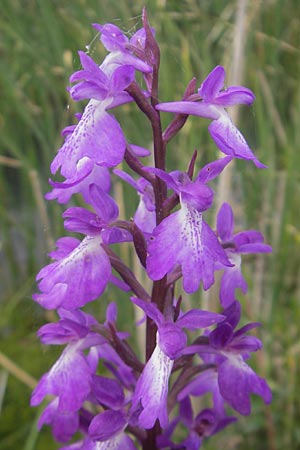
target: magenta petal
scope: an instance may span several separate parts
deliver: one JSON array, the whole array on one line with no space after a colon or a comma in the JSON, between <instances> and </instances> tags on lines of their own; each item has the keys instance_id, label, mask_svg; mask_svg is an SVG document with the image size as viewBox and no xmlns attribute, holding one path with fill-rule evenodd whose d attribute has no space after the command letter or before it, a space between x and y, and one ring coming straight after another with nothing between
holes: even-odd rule
<instances>
[{"instance_id":1,"label":"magenta petal","mask_svg":"<svg viewBox=\"0 0 300 450\"><path fill-rule=\"evenodd\" d=\"M108 169L105 167L95 165L93 161L86 157L85 157L77 162L77 172L74 177L61 183L50 181L51 186L53 186L53 190L45 195L45 198L50 199L57 199L59 203L67 203L72 195L80 192L82 195L86 203L90 203L89 186L94 183L100 186L105 192L109 192L110 188L110 177Z\"/></svg>"},{"instance_id":2,"label":"magenta petal","mask_svg":"<svg viewBox=\"0 0 300 450\"><path fill-rule=\"evenodd\" d=\"M157 345L137 382L132 401L132 407L133 411L138 408L140 403L143 409L138 419L138 425L146 429L149 429L153 427L157 418L164 429L168 424L167 399L169 378L174 363Z\"/></svg>"},{"instance_id":3,"label":"magenta petal","mask_svg":"<svg viewBox=\"0 0 300 450\"><path fill-rule=\"evenodd\" d=\"M62 299L65 297L68 287L66 283L58 283L49 291L51 292L39 293L35 294L31 297L44 308L47 309L55 309L60 307L62 303Z\"/></svg>"},{"instance_id":4,"label":"magenta petal","mask_svg":"<svg viewBox=\"0 0 300 450\"><path fill-rule=\"evenodd\" d=\"M69 344L49 372L44 375L32 393L31 401L31 405L38 405L48 393L57 396L59 399L58 411L62 411L73 412L79 410L90 392L91 370L85 358L78 349L75 344Z\"/></svg>"},{"instance_id":5,"label":"magenta petal","mask_svg":"<svg viewBox=\"0 0 300 450\"><path fill-rule=\"evenodd\" d=\"M264 237L262 233L256 230L249 230L245 231L242 231L238 233L235 234L233 240L238 249L241 246L249 244L258 243L263 243L264 241Z\"/></svg>"},{"instance_id":6,"label":"magenta petal","mask_svg":"<svg viewBox=\"0 0 300 450\"><path fill-rule=\"evenodd\" d=\"M182 315L177 321L176 324L180 327L187 328L193 330L200 328L205 328L220 322L225 319L225 316L215 313L208 311L193 309Z\"/></svg>"},{"instance_id":7,"label":"magenta petal","mask_svg":"<svg viewBox=\"0 0 300 450\"><path fill-rule=\"evenodd\" d=\"M92 82L87 81L83 81L76 84L76 85L69 89L69 92L71 96L74 101L79 101L87 99L92 99L100 101L104 100L107 96L107 88L105 87L100 87L96 84Z\"/></svg>"},{"instance_id":8,"label":"magenta petal","mask_svg":"<svg viewBox=\"0 0 300 450\"><path fill-rule=\"evenodd\" d=\"M134 79L135 75L135 71L133 66L129 65L123 65L115 69L111 77L109 85L109 88L113 96L114 94L118 92L125 90Z\"/></svg>"},{"instance_id":9,"label":"magenta petal","mask_svg":"<svg viewBox=\"0 0 300 450\"><path fill-rule=\"evenodd\" d=\"M272 247L263 243L264 239L263 234L255 230L249 230L235 234L233 240L237 248L239 253L267 253L272 252Z\"/></svg>"},{"instance_id":10,"label":"magenta petal","mask_svg":"<svg viewBox=\"0 0 300 450\"><path fill-rule=\"evenodd\" d=\"M147 199L145 195L144 198L141 198L140 202L134 216L134 222L140 229L145 235L148 234L150 235L153 231L156 225L156 215L155 211L151 210L147 207L146 201Z\"/></svg>"},{"instance_id":11,"label":"magenta petal","mask_svg":"<svg viewBox=\"0 0 300 450\"><path fill-rule=\"evenodd\" d=\"M213 102L219 91L223 88L225 80L225 69L221 66L216 66L209 74L203 82L198 92L206 102Z\"/></svg>"},{"instance_id":12,"label":"magenta petal","mask_svg":"<svg viewBox=\"0 0 300 450\"><path fill-rule=\"evenodd\" d=\"M99 441L106 441L122 431L126 424L126 420L123 412L119 411L108 410L95 416L91 423L89 427L89 434L92 439Z\"/></svg>"},{"instance_id":13,"label":"magenta petal","mask_svg":"<svg viewBox=\"0 0 300 450\"><path fill-rule=\"evenodd\" d=\"M114 410L120 409L123 405L124 401L124 395L123 390L120 384L116 380L97 375L92 376L92 391L95 397L100 404L108 407Z\"/></svg>"},{"instance_id":14,"label":"magenta petal","mask_svg":"<svg viewBox=\"0 0 300 450\"><path fill-rule=\"evenodd\" d=\"M231 156L227 156L219 159L215 161L209 163L202 168L199 173L197 177L197 181L199 181L202 183L206 183L216 178L233 158Z\"/></svg>"},{"instance_id":15,"label":"magenta petal","mask_svg":"<svg viewBox=\"0 0 300 450\"><path fill-rule=\"evenodd\" d=\"M123 48L128 41L128 39L120 29L120 28L113 24L108 23L103 25L98 24L94 23L93 27L97 29L101 34L100 40L108 51L113 52L111 51L116 51Z\"/></svg>"},{"instance_id":16,"label":"magenta petal","mask_svg":"<svg viewBox=\"0 0 300 450\"><path fill-rule=\"evenodd\" d=\"M53 304L53 308L60 306L66 309L76 309L95 299L103 292L105 288L111 273L111 267L108 256L101 246L101 237L87 237L65 258L60 260L59 262L53 263L43 268L38 275L39 283L39 288L43 294L51 295L52 289L57 289L57 285L68 285L64 295L60 297L61 305ZM46 307L50 308L49 302Z\"/></svg>"},{"instance_id":17,"label":"magenta petal","mask_svg":"<svg viewBox=\"0 0 300 450\"><path fill-rule=\"evenodd\" d=\"M214 369L209 369L201 373L184 387L177 397L179 401L183 400L185 398L190 395L197 396L201 396L208 392L212 392L218 390L217 379L217 371Z\"/></svg>"},{"instance_id":18,"label":"magenta petal","mask_svg":"<svg viewBox=\"0 0 300 450\"><path fill-rule=\"evenodd\" d=\"M180 239L180 212L176 212L164 219L154 230L153 235L150 239L148 248L147 269L148 274L152 280L159 280L167 273L174 268L177 262L177 258L182 246Z\"/></svg>"},{"instance_id":19,"label":"magenta petal","mask_svg":"<svg viewBox=\"0 0 300 450\"><path fill-rule=\"evenodd\" d=\"M179 171L173 171L175 172L168 173L165 171L157 168L147 167L145 170L148 172L154 173L155 175L165 182L169 189L171 189L175 192L179 194L181 186L186 182L191 183L190 179L189 179L188 175L183 172Z\"/></svg>"},{"instance_id":20,"label":"magenta petal","mask_svg":"<svg viewBox=\"0 0 300 450\"><path fill-rule=\"evenodd\" d=\"M44 424L51 425L53 434L56 440L60 442L66 442L72 438L72 437L78 429L79 425L79 417L77 412L61 412L57 411L58 405L58 399L55 399L45 408L39 419L38 424L38 429L40 429Z\"/></svg>"},{"instance_id":21,"label":"magenta petal","mask_svg":"<svg viewBox=\"0 0 300 450\"><path fill-rule=\"evenodd\" d=\"M130 297L131 301L138 306L145 312L147 316L153 320L156 324L158 326L160 326L164 321L164 317L162 313L159 310L156 304L148 302L147 302L136 297Z\"/></svg>"},{"instance_id":22,"label":"magenta petal","mask_svg":"<svg viewBox=\"0 0 300 450\"><path fill-rule=\"evenodd\" d=\"M71 178L75 176L77 172L77 164L80 159L87 157L93 160L95 164L111 167L120 163L124 155L126 144L122 130L116 119L105 111L103 102L91 100L85 109L83 116L73 132L68 138L58 152L51 165L51 172L54 173L61 167L61 174L66 178Z\"/></svg>"},{"instance_id":23,"label":"magenta petal","mask_svg":"<svg viewBox=\"0 0 300 450\"><path fill-rule=\"evenodd\" d=\"M79 50L78 54L79 54L81 64L84 69L74 73L70 78L70 82L79 81L77 80L85 79L85 76L81 77L79 73L89 73L90 77L94 76L94 81L98 81L99 84L106 84L107 82L107 77L91 57L84 52Z\"/></svg>"},{"instance_id":24,"label":"magenta petal","mask_svg":"<svg viewBox=\"0 0 300 450\"><path fill-rule=\"evenodd\" d=\"M272 247L269 245L262 243L248 243L250 244L242 245L240 246L238 250L240 254L255 253L271 253L272 251Z\"/></svg>"},{"instance_id":25,"label":"magenta petal","mask_svg":"<svg viewBox=\"0 0 300 450\"><path fill-rule=\"evenodd\" d=\"M56 242L56 247L58 247L47 255L54 259L59 260L67 256L80 244L80 240L76 238L70 237L61 237L63 238L59 238ZM43 277L41 276L43 275L39 276L43 270L43 268L37 276L37 279Z\"/></svg>"},{"instance_id":26,"label":"magenta petal","mask_svg":"<svg viewBox=\"0 0 300 450\"><path fill-rule=\"evenodd\" d=\"M234 219L233 212L231 206L227 203L223 203L219 211L217 218L217 231L222 241L231 241L233 233L234 227Z\"/></svg>"},{"instance_id":27,"label":"magenta petal","mask_svg":"<svg viewBox=\"0 0 300 450\"><path fill-rule=\"evenodd\" d=\"M101 67L106 73L111 71L115 66L125 66L123 65L131 66L135 69L139 71L144 73L148 73L152 72L152 68L146 63L140 59L129 53L124 51L122 52L114 52L107 56L102 63Z\"/></svg>"},{"instance_id":28,"label":"magenta petal","mask_svg":"<svg viewBox=\"0 0 300 450\"><path fill-rule=\"evenodd\" d=\"M193 115L215 120L219 118L220 114L214 106L201 102L180 101L178 102L169 102L157 104L155 108L158 110L166 112L171 112L179 114L184 114Z\"/></svg>"},{"instance_id":29,"label":"magenta petal","mask_svg":"<svg viewBox=\"0 0 300 450\"><path fill-rule=\"evenodd\" d=\"M211 135L216 144L222 152L228 155L247 160L252 160L257 167L264 168L265 166L259 162L253 153L246 141L244 137L232 122L229 116L225 113L220 116L218 120L214 120L209 126L208 128Z\"/></svg>"},{"instance_id":30,"label":"magenta petal","mask_svg":"<svg viewBox=\"0 0 300 450\"><path fill-rule=\"evenodd\" d=\"M160 348L170 359L174 360L180 356L181 356L183 350L186 346L187 342L187 336L176 323L168 322L159 327L158 332L159 336L158 337L158 344Z\"/></svg>"},{"instance_id":31,"label":"magenta petal","mask_svg":"<svg viewBox=\"0 0 300 450\"><path fill-rule=\"evenodd\" d=\"M239 267L234 267L232 268L226 268L221 279L220 294L220 300L222 307L227 308L232 302L236 301L235 290L239 287L245 295L247 291L247 284L241 272Z\"/></svg>"},{"instance_id":32,"label":"magenta petal","mask_svg":"<svg viewBox=\"0 0 300 450\"><path fill-rule=\"evenodd\" d=\"M78 232L90 236L98 236L101 230L106 224L106 223L94 213L90 211L80 207L74 207L66 210L63 215L64 221L64 228L69 231Z\"/></svg>"},{"instance_id":33,"label":"magenta petal","mask_svg":"<svg viewBox=\"0 0 300 450\"><path fill-rule=\"evenodd\" d=\"M182 262L183 282L184 290L188 293L194 292L198 289L200 280L202 280L204 290L207 290L214 282L215 261L222 262L227 266L230 265L225 253L218 241L214 233L206 223L202 220L202 215L193 209L187 216L185 226L182 231L187 238L185 242L183 251L181 257Z\"/></svg>"},{"instance_id":34,"label":"magenta petal","mask_svg":"<svg viewBox=\"0 0 300 450\"><path fill-rule=\"evenodd\" d=\"M135 189L138 190L138 186L136 180L134 180L134 178L126 172L120 169L114 169L113 172L115 174L123 180L129 184Z\"/></svg>"},{"instance_id":35,"label":"magenta petal","mask_svg":"<svg viewBox=\"0 0 300 450\"><path fill-rule=\"evenodd\" d=\"M225 107L232 106L236 104L244 104L251 105L255 99L253 92L249 89L242 86L232 86L218 94L214 102Z\"/></svg>"},{"instance_id":36,"label":"magenta petal","mask_svg":"<svg viewBox=\"0 0 300 450\"><path fill-rule=\"evenodd\" d=\"M202 280L204 289L208 289L214 283L214 273L216 260L227 267L231 265L215 234L203 220L200 212L193 208L187 208L184 204L181 210L172 214L162 221L155 229L148 246L147 270L150 277L155 280L160 279L174 268L176 264L182 264L183 282L184 290L188 293L194 292L198 289L200 281Z\"/></svg>"},{"instance_id":37,"label":"magenta petal","mask_svg":"<svg viewBox=\"0 0 300 450\"><path fill-rule=\"evenodd\" d=\"M151 151L143 147L137 145L131 144L130 143L130 147L134 154L139 157L146 157L151 155Z\"/></svg>"},{"instance_id":38,"label":"magenta petal","mask_svg":"<svg viewBox=\"0 0 300 450\"><path fill-rule=\"evenodd\" d=\"M219 370L218 380L221 394L230 405L242 415L249 415L251 411L250 393L254 393L261 396L264 399L265 403L270 403L272 396L270 389L265 381L256 375L254 371L246 364L240 355L233 355L220 365Z\"/></svg>"},{"instance_id":39,"label":"magenta petal","mask_svg":"<svg viewBox=\"0 0 300 450\"><path fill-rule=\"evenodd\" d=\"M205 211L211 207L213 200L214 193L212 189L208 186L202 183L196 181L195 183L190 182L185 185L181 187L181 203L185 203L189 207L193 208L199 212Z\"/></svg>"},{"instance_id":40,"label":"magenta petal","mask_svg":"<svg viewBox=\"0 0 300 450\"><path fill-rule=\"evenodd\" d=\"M118 207L114 199L99 186L96 184L91 184L89 190L90 201L93 207L100 218L107 223L109 223L117 219L119 212Z\"/></svg>"},{"instance_id":41,"label":"magenta petal","mask_svg":"<svg viewBox=\"0 0 300 450\"><path fill-rule=\"evenodd\" d=\"M262 343L259 339L254 336L242 336L238 339L237 340L236 335L234 332L234 340L232 344L231 343L231 348L233 351L237 351L244 354L245 355L249 352L255 352L261 349L262 347Z\"/></svg>"}]
</instances>

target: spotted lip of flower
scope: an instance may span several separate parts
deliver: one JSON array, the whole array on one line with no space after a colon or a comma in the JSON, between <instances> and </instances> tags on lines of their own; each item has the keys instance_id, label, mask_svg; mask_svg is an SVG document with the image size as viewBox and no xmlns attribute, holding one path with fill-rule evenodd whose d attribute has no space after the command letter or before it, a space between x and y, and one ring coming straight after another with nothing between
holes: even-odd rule
<instances>
[{"instance_id":1,"label":"spotted lip of flower","mask_svg":"<svg viewBox=\"0 0 300 450\"><path fill-rule=\"evenodd\" d=\"M59 400L57 408L61 412L73 412L77 411L82 407L83 403L87 398L91 390L92 375L95 368L90 365L87 357L83 354L83 350L99 344L103 344L104 338L93 333L76 341L72 340L67 346L59 358L48 373L44 374L37 385L32 394L31 401L31 405L38 405L48 393L57 396Z\"/></svg>"},{"instance_id":2,"label":"spotted lip of flower","mask_svg":"<svg viewBox=\"0 0 300 450\"><path fill-rule=\"evenodd\" d=\"M59 150L51 165L51 170L53 174L60 168L61 175L68 179L78 178L78 164L83 157L88 158L98 165L109 167L119 164L123 159L126 146L126 141L121 128L116 119L105 111L133 100L124 90L134 79L135 73L134 67L130 65L124 65L116 68L110 76L106 75L90 57L83 52L79 52L81 63L84 69L74 73L69 81L78 83L69 89L73 100L91 99L85 109L80 121Z\"/></svg>"},{"instance_id":3,"label":"spotted lip of flower","mask_svg":"<svg viewBox=\"0 0 300 450\"><path fill-rule=\"evenodd\" d=\"M198 288L201 280L206 291L214 282L215 265L217 261L226 266L232 266L229 261L215 234L202 218L202 212L210 207L213 199L213 191L205 183L221 172L226 164L232 160L229 156L225 161L221 160L208 164L198 175L193 183L186 174L178 171L169 174L158 169L151 169L155 174L166 182L168 186L180 195L181 209L166 217L154 230L148 246L147 271L151 279L158 280L172 270L177 264L181 264L183 279L183 288L188 293L195 292ZM169 248L166 254L165 248Z\"/></svg>"},{"instance_id":4,"label":"spotted lip of flower","mask_svg":"<svg viewBox=\"0 0 300 450\"><path fill-rule=\"evenodd\" d=\"M113 199L96 185L90 185L90 196L97 214L80 207L69 208L64 214L65 222L65 228L70 231L83 233L87 235L81 242L74 238L62 238L57 241L58 249L50 254L56 261L44 267L37 275L38 287L42 294L36 294L32 297L45 308L50 309L61 307L69 310L76 309L97 298L105 289L109 281L115 283L122 289L128 289L112 275L111 264L101 243L109 244L131 240L132 236L127 231L108 227L110 223L118 217L118 208Z\"/></svg>"},{"instance_id":5,"label":"spotted lip of flower","mask_svg":"<svg viewBox=\"0 0 300 450\"><path fill-rule=\"evenodd\" d=\"M99 327L98 322L90 315L79 310L70 311L62 309L57 310L61 319L56 323L46 324L40 328L38 335L43 343L52 344L68 344L59 358L48 373L44 374L32 394L31 404L37 406L48 393L58 396L51 406L46 408L40 419L40 427L44 423L50 424L55 428L57 435L64 439L78 423L78 417L75 413L80 409L84 401L92 396L97 399L101 398L101 403L119 409L123 406L124 402L123 390L117 381L96 375L98 364L98 349L109 346L108 341L102 336L94 331L94 327ZM106 309L106 320L103 325L107 328L108 322L114 324L117 316L117 306L111 302ZM115 363L115 359L109 352L104 350L107 362ZM90 349L89 355L85 355L82 351ZM105 388L109 389L113 392L105 392Z\"/></svg>"},{"instance_id":6,"label":"spotted lip of flower","mask_svg":"<svg viewBox=\"0 0 300 450\"><path fill-rule=\"evenodd\" d=\"M222 91L225 80L225 69L221 66L216 66L204 81L198 90L198 95L192 96L198 100L203 99L200 101L185 101L161 103L156 106L156 109L167 112L171 112L181 114L189 114L211 119L212 121L208 128L212 138L220 150L224 153L234 157L253 161L256 166L260 168L267 167L259 161L255 156L246 141L244 137L232 122L225 108L237 104L244 104L251 105L255 97L251 90L241 86L232 86Z\"/></svg>"},{"instance_id":7,"label":"spotted lip of flower","mask_svg":"<svg viewBox=\"0 0 300 450\"><path fill-rule=\"evenodd\" d=\"M181 315L175 323L171 319L166 319L158 309L156 305L149 303L137 298L130 299L143 310L156 324L158 328L157 337L157 344L138 381L136 387L132 400L132 414L141 407L143 407L138 419L138 424L147 429L153 427L157 418L163 428L167 426L168 422L167 405L168 383L175 359L181 356L187 342L187 337L181 328L187 328L192 330L212 325L219 322L225 318L222 315L194 309L186 313Z\"/></svg>"}]
</instances>

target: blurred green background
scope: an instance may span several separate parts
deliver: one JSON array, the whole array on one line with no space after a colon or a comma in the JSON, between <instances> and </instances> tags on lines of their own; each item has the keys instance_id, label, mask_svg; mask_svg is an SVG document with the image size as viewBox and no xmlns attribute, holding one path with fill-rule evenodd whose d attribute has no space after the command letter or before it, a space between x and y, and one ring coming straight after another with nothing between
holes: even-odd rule
<instances>
[{"instance_id":1,"label":"blurred green background","mask_svg":"<svg viewBox=\"0 0 300 450\"><path fill-rule=\"evenodd\" d=\"M273 390L274 398L272 405L266 408L260 399L253 398L253 416L241 420L206 443L203 448L274 450L300 449L300 342L299 338L300 212L300 4L298 0L233 1L205 0L134 0L2 0L0 14L0 212L1 216L0 253L1 296L0 301L0 446L2 450L49 450L59 448L46 428L37 434L36 421L42 409L29 407L30 392L37 378L51 367L61 349L42 348L36 337L37 328L55 316L41 310L30 298L35 289L35 274L48 261L47 253L55 240L63 234L60 206L43 200L43 194L48 191L49 165L62 141L60 130L73 122L73 114L83 106L70 102L66 89L71 72L80 68L77 49L88 50L99 64L105 53L95 39L96 32L89 24L111 22L132 33L141 26L141 9L145 3L161 49L160 101L179 100L187 83L195 75L201 81L216 64L224 65L228 74L227 82L238 81L253 90L257 97L253 107L234 111L236 119L258 158L268 165L268 170L258 170L250 163L238 160L225 183L226 188L216 186L217 201L232 199L238 218L238 226L260 229L274 249L273 255L250 257L244 267L249 287L248 295L242 301L247 320L261 321L263 325L258 335L264 341L264 350L254 358L253 364L261 375L267 378ZM175 163L184 169L193 150L198 148L200 156L198 165L218 155L207 133L207 124L192 117L170 147L169 164ZM150 145L150 132L142 117L130 105L117 113L130 141L145 146ZM132 195L131 189L124 186L126 197ZM132 206L128 205L124 208L130 215Z\"/></svg>"}]
</instances>

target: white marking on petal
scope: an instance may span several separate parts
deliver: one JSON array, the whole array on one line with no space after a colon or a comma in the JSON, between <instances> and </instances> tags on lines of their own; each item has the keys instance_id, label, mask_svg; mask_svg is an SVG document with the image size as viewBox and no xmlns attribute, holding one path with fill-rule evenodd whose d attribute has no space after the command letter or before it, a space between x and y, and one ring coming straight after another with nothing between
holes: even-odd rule
<instances>
[{"instance_id":1,"label":"white marking on petal","mask_svg":"<svg viewBox=\"0 0 300 450\"><path fill-rule=\"evenodd\" d=\"M185 247L192 251L191 258L198 263L202 260L203 245L201 240L202 226L202 213L193 208L188 208L186 204L181 203L182 211L182 218L181 239Z\"/></svg>"},{"instance_id":2,"label":"white marking on petal","mask_svg":"<svg viewBox=\"0 0 300 450\"><path fill-rule=\"evenodd\" d=\"M134 408L140 400L144 409L139 417L139 424L145 428L152 428L157 418L159 419L160 423L163 428L168 425L167 403L168 385L169 379L174 362L162 351L157 344L137 383L136 390L133 401Z\"/></svg>"}]
</instances>

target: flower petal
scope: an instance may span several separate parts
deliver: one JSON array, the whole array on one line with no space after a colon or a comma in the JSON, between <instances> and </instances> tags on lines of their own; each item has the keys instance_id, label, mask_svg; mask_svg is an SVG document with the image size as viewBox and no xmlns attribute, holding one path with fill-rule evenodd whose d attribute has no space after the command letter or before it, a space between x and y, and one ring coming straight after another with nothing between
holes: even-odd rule
<instances>
[{"instance_id":1,"label":"flower petal","mask_svg":"<svg viewBox=\"0 0 300 450\"><path fill-rule=\"evenodd\" d=\"M244 104L251 105L255 99L255 96L251 90L242 86L232 86L219 93L214 101L214 103L221 105L225 107L232 106L238 104Z\"/></svg>"},{"instance_id":2,"label":"flower petal","mask_svg":"<svg viewBox=\"0 0 300 450\"><path fill-rule=\"evenodd\" d=\"M48 373L44 375L32 393L31 401L31 405L38 405L47 394L56 395L59 399L58 411L62 411L71 412L79 410L90 392L91 373L91 369L85 358L78 349L76 344L69 344L65 349L60 357Z\"/></svg>"},{"instance_id":3,"label":"flower petal","mask_svg":"<svg viewBox=\"0 0 300 450\"><path fill-rule=\"evenodd\" d=\"M126 424L126 420L123 412L119 411L108 410L95 416L91 423L89 427L89 436L93 439L99 441L106 441L116 435L120 433L124 428Z\"/></svg>"},{"instance_id":4,"label":"flower petal","mask_svg":"<svg viewBox=\"0 0 300 450\"><path fill-rule=\"evenodd\" d=\"M234 227L234 219L233 212L231 206L227 203L223 203L218 213L217 220L217 230L219 237L220 235L221 240L227 242L231 240L232 238Z\"/></svg>"},{"instance_id":5,"label":"flower petal","mask_svg":"<svg viewBox=\"0 0 300 450\"><path fill-rule=\"evenodd\" d=\"M177 113L178 114L182 114L193 115L215 120L219 118L220 114L216 108L212 105L201 102L181 101L176 102L172 102L160 103L154 107L160 111Z\"/></svg>"},{"instance_id":6,"label":"flower petal","mask_svg":"<svg viewBox=\"0 0 300 450\"><path fill-rule=\"evenodd\" d=\"M96 399L101 405L105 405L113 410L117 410L123 406L125 400L123 390L120 384L116 380L101 376L97 375L93 375L92 378L91 388L92 392Z\"/></svg>"},{"instance_id":7,"label":"flower petal","mask_svg":"<svg viewBox=\"0 0 300 450\"><path fill-rule=\"evenodd\" d=\"M104 291L111 273L111 267L108 256L101 246L101 237L86 237L66 258L62 259L58 262L50 264L42 269L37 276L37 279L42 279L39 282L39 288L42 292L42 295L36 294L35 300L47 308L52 309L60 306L66 309L76 309L95 299ZM48 299L48 296L53 297L53 289L57 290L60 285L61 289L65 289L65 294L60 297L60 305L57 304L57 298L52 306ZM66 290L64 286L68 286Z\"/></svg>"},{"instance_id":8,"label":"flower petal","mask_svg":"<svg viewBox=\"0 0 300 450\"><path fill-rule=\"evenodd\" d=\"M216 178L233 158L231 156L227 156L227 157L220 158L217 160L209 163L202 168L199 173L197 177L197 181L199 181L202 183L206 183Z\"/></svg>"},{"instance_id":9,"label":"flower petal","mask_svg":"<svg viewBox=\"0 0 300 450\"><path fill-rule=\"evenodd\" d=\"M38 425L37 426L39 430L45 424L52 426L52 431L54 436L57 441L62 442L66 442L71 439L74 434L75 434L79 427L79 416L77 412L58 412L58 398L57 398L53 401L45 408L38 421Z\"/></svg>"},{"instance_id":10,"label":"flower petal","mask_svg":"<svg viewBox=\"0 0 300 450\"><path fill-rule=\"evenodd\" d=\"M193 208L188 208L183 204L181 210L172 214L162 221L155 229L148 246L147 270L150 277L154 280L160 279L174 268L176 264L182 264L183 282L184 290L188 293L196 292L202 279L205 291L214 283L214 278L215 262L218 261L227 266L231 265L215 234L203 220L200 212Z\"/></svg>"},{"instance_id":11,"label":"flower petal","mask_svg":"<svg viewBox=\"0 0 300 450\"><path fill-rule=\"evenodd\" d=\"M241 159L252 160L255 165L260 168L265 168L266 166L259 162L251 150L246 141L244 137L232 122L229 116L224 112L219 118L211 123L208 128L211 135L216 144L222 152L228 155Z\"/></svg>"},{"instance_id":12,"label":"flower petal","mask_svg":"<svg viewBox=\"0 0 300 450\"><path fill-rule=\"evenodd\" d=\"M140 401L143 409L138 419L139 426L148 429L152 428L154 425L156 420L158 419L162 428L165 428L168 424L167 402L168 386L169 379L174 362L160 349L158 345L157 345L137 382L136 388L132 400L132 410L138 409Z\"/></svg>"},{"instance_id":13,"label":"flower petal","mask_svg":"<svg viewBox=\"0 0 300 450\"><path fill-rule=\"evenodd\" d=\"M201 96L205 101L205 102L209 102L213 103L215 98L224 85L225 79L225 74L226 76L225 69L221 66L216 66L209 74L203 82L200 87L198 91Z\"/></svg>"},{"instance_id":14,"label":"flower petal","mask_svg":"<svg viewBox=\"0 0 300 450\"><path fill-rule=\"evenodd\" d=\"M91 100L86 107L83 115L73 132L68 138L58 152L51 165L51 172L54 173L61 167L61 174L67 179L72 178L77 174L77 162L84 157L89 157L96 164L108 167L114 166L118 164L122 161L124 155L126 144L122 130L116 119L105 111L105 105L101 102Z\"/></svg>"},{"instance_id":15,"label":"flower petal","mask_svg":"<svg viewBox=\"0 0 300 450\"><path fill-rule=\"evenodd\" d=\"M163 220L154 230L148 246L147 269L148 274L152 280L159 280L166 274L173 269L177 262L177 257L181 249L182 244L180 241L180 212L175 212Z\"/></svg>"},{"instance_id":16,"label":"flower petal","mask_svg":"<svg viewBox=\"0 0 300 450\"><path fill-rule=\"evenodd\" d=\"M178 326L183 328L187 328L191 330L195 330L199 328L205 328L215 324L222 321L226 317L221 314L214 313L209 311L193 309L186 313L181 316L176 322Z\"/></svg>"},{"instance_id":17,"label":"flower petal","mask_svg":"<svg viewBox=\"0 0 300 450\"><path fill-rule=\"evenodd\" d=\"M240 355L231 355L228 359L219 366L219 371L218 380L221 394L230 405L242 415L249 415L251 412L250 393L254 393L261 396L264 399L265 403L270 403L272 396L270 389L265 381L257 375L255 373L244 361Z\"/></svg>"},{"instance_id":18,"label":"flower petal","mask_svg":"<svg viewBox=\"0 0 300 450\"><path fill-rule=\"evenodd\" d=\"M227 268L225 269L221 279L220 292L220 300L222 307L227 308L233 302L237 300L235 294L235 289L240 288L245 295L247 291L247 284L240 270L240 267L236 266L232 268Z\"/></svg>"}]
</instances>

